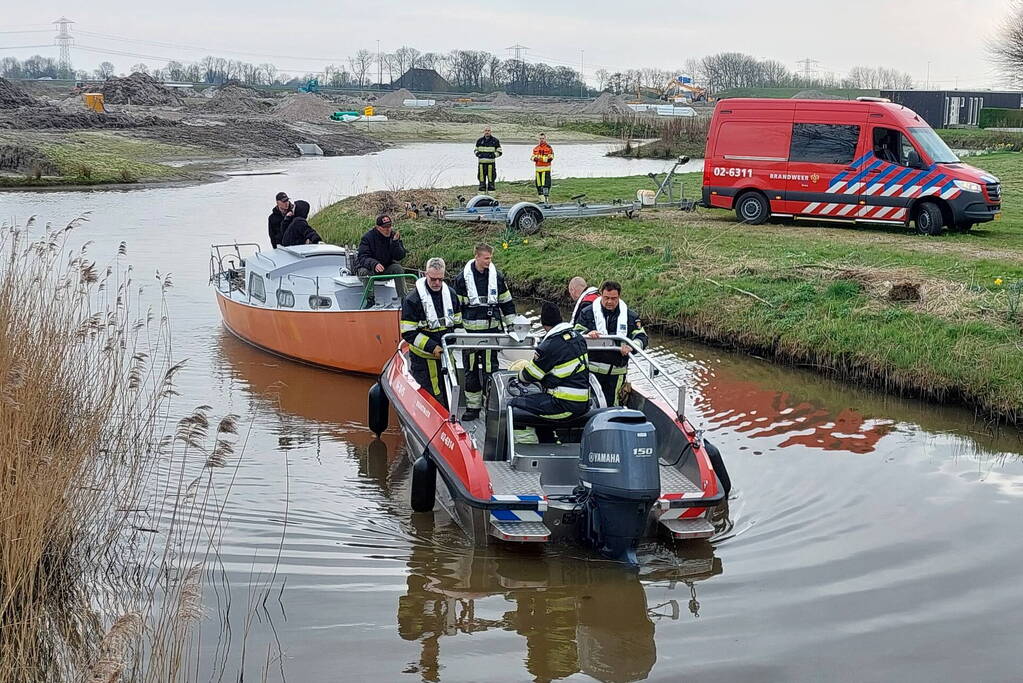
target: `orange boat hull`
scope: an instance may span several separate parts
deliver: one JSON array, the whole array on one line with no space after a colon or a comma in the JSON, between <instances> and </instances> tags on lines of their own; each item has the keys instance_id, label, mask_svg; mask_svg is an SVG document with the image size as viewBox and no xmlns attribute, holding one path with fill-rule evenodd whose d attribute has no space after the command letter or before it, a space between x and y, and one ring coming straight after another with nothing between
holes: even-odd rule
<instances>
[{"instance_id":1,"label":"orange boat hull","mask_svg":"<svg viewBox=\"0 0 1023 683\"><path fill-rule=\"evenodd\" d=\"M294 311L260 308L230 300L217 291L217 299L225 326L237 337L263 350L305 363L330 369L375 375L380 373L388 359L396 352L399 342L399 310L342 311L338 312Z\"/></svg>"}]
</instances>

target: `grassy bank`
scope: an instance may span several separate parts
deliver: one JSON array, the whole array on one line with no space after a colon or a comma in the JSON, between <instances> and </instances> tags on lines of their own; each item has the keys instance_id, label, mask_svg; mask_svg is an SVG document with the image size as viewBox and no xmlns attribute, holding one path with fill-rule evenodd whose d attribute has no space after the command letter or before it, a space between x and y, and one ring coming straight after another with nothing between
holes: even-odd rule
<instances>
[{"instance_id":1,"label":"grassy bank","mask_svg":"<svg viewBox=\"0 0 1023 683\"><path fill-rule=\"evenodd\" d=\"M962 129L940 129L936 131L951 148L987 151L1012 151L1019 152L1023 151L1023 133L1015 132L960 128Z\"/></svg>"},{"instance_id":2,"label":"grassy bank","mask_svg":"<svg viewBox=\"0 0 1023 683\"><path fill-rule=\"evenodd\" d=\"M470 257L472 244L482 238L502 246L496 258L517 290L564 301L567 278L582 274L593 282L612 277L624 283L624 297L653 327L715 343L747 349L829 374L940 401L963 403L1014 422L1023 416L1023 213L1018 202L1023 192L1023 155L997 154L970 160L1003 178L1006 210L1004 220L979 226L972 233L926 238L904 229L805 223L741 226L730 212L702 210L689 214L671 211L642 212L636 221L611 218L553 222L527 241L500 227L473 226L421 219L401 226L411 254L408 265L421 265L427 256L438 255L460 264ZM326 238L336 242L355 242L386 195L350 199L323 209L312 221ZM633 197L636 189L650 187L648 178L554 179L554 200L585 191L591 200ZM531 195L530 183L504 183L497 190L502 201ZM687 195L698 196L700 176L685 176ZM451 202L457 191L438 192L436 200Z\"/></svg>"},{"instance_id":3,"label":"grassy bank","mask_svg":"<svg viewBox=\"0 0 1023 683\"><path fill-rule=\"evenodd\" d=\"M134 139L112 133L91 131L60 134L28 133L14 137L10 134L0 135L0 145L15 144L35 150L41 163L31 164L15 173L0 176L0 187L40 187L74 185L87 186L94 185L195 180L206 178L205 174L186 166L173 166L163 162L180 161L210 157L209 151L193 147Z\"/></svg>"}]
</instances>

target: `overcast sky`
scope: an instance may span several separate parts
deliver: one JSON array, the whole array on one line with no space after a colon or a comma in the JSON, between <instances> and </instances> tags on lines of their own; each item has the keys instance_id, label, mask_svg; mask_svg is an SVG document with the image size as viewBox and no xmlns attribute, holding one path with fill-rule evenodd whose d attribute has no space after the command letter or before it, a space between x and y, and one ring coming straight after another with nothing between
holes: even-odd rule
<instances>
[{"instance_id":1,"label":"overcast sky","mask_svg":"<svg viewBox=\"0 0 1023 683\"><path fill-rule=\"evenodd\" d=\"M7 6L0 29L0 47L52 43L50 33L7 33L25 28L44 28L63 12L76 23L72 29L80 46L141 54L149 57L73 51L74 68L93 70L100 61L109 60L121 71L140 61L162 67L161 57L192 61L211 53L253 62L272 61L285 71L318 72L328 63L344 64L344 58L361 48L391 51L404 44L426 51L446 52L452 49L484 49L507 58L506 46L527 45L529 58L578 67L582 56L589 80L598 67L611 71L647 66L676 70L686 59L722 51L737 51L779 60L795 71L806 57L819 61L820 69L841 76L855 65L894 67L912 74L922 87L929 71L932 87L995 86L998 78L987 59L986 45L1007 15L1011 0L867 0L837 3L820 0L719 0L712 2L649 0L633 3L605 0L519 0L515 2L470 2L458 0L370 0L355 3L349 0L272 2L265 0L180 0L160 4L123 0L92 0L88 3L20 3L17 13L9 11L15 0L1 0ZM57 56L55 47L0 51L0 56L25 57L35 53ZM130 42L84 35L85 31L151 42Z\"/></svg>"}]
</instances>

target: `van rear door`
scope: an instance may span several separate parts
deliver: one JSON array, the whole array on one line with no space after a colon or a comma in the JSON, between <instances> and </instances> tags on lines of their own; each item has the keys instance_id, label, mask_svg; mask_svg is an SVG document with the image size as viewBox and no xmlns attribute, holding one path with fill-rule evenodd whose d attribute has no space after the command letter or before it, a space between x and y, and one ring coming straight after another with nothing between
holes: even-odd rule
<instances>
[{"instance_id":1,"label":"van rear door","mask_svg":"<svg viewBox=\"0 0 1023 683\"><path fill-rule=\"evenodd\" d=\"M858 206L858 196L869 170L871 154L867 153L864 133L866 120L863 111L849 111L822 109L818 111L797 109L793 123L787 175L786 212L795 215L810 215L834 218L853 218Z\"/></svg>"}]
</instances>

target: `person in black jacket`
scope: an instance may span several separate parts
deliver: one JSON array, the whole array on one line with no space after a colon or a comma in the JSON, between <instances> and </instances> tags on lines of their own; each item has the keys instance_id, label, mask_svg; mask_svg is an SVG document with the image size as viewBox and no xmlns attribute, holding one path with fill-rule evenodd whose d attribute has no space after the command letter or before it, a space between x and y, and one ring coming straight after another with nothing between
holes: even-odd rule
<instances>
[{"instance_id":1,"label":"person in black jacket","mask_svg":"<svg viewBox=\"0 0 1023 683\"><path fill-rule=\"evenodd\" d=\"M277 248L281 241L285 229L292 216L293 206L285 192L279 192L276 196L276 204L268 218L268 232L272 248Z\"/></svg>"},{"instance_id":2,"label":"person in black jacket","mask_svg":"<svg viewBox=\"0 0 1023 683\"><path fill-rule=\"evenodd\" d=\"M483 128L483 135L476 141L475 154L478 160L478 178L480 191L495 190L496 170L496 159L503 154L499 140L493 136L490 126Z\"/></svg>"},{"instance_id":3,"label":"person in black jacket","mask_svg":"<svg viewBox=\"0 0 1023 683\"><path fill-rule=\"evenodd\" d=\"M649 340L637 315L620 299L621 285L613 281L607 281L601 286L599 299L581 309L576 329L588 337L613 336L626 337L644 349L648 346ZM598 379L609 407L619 405L619 396L628 371L629 356L633 350L631 346L623 343L619 350L603 350L590 352L589 367Z\"/></svg>"},{"instance_id":4,"label":"person in black jacket","mask_svg":"<svg viewBox=\"0 0 1023 683\"><path fill-rule=\"evenodd\" d=\"M451 288L444 281L446 265L442 258L430 258L426 265L425 277L419 279L411 292L402 302L400 321L400 332L403 339L408 343L411 374L418 384L443 405L447 405L447 393L441 371L442 339L447 334L462 326L462 315L458 299Z\"/></svg>"},{"instance_id":5,"label":"person in black jacket","mask_svg":"<svg viewBox=\"0 0 1023 683\"><path fill-rule=\"evenodd\" d=\"M393 229L392 220L389 215L383 214L376 218L376 226L363 235L359 245L356 264L358 277L367 277L373 275L404 274L405 270L398 262L406 256L406 250L401 240L399 231ZM396 278L394 281L398 297L404 297L406 290L405 278Z\"/></svg>"},{"instance_id":6,"label":"person in black jacket","mask_svg":"<svg viewBox=\"0 0 1023 683\"><path fill-rule=\"evenodd\" d=\"M535 427L539 443L551 443L555 441L554 430L558 421L574 418L585 413L589 408L589 374L586 342L570 323L563 322L560 309L548 301L542 306L540 320L546 334L536 350L534 358L519 371L518 380L523 383L538 383L543 391L515 397L510 402L511 406L545 418L554 424L548 427Z\"/></svg>"},{"instance_id":7,"label":"person in black jacket","mask_svg":"<svg viewBox=\"0 0 1023 683\"><path fill-rule=\"evenodd\" d=\"M294 214L291 220L287 223L280 243L281 247L309 244L314 244L322 242L320 235L308 224L307 220L310 209L309 203L303 200L297 200L294 204Z\"/></svg>"}]
</instances>

